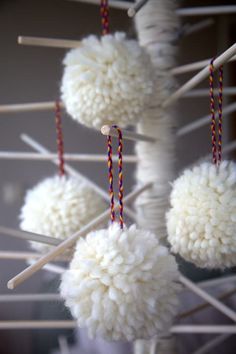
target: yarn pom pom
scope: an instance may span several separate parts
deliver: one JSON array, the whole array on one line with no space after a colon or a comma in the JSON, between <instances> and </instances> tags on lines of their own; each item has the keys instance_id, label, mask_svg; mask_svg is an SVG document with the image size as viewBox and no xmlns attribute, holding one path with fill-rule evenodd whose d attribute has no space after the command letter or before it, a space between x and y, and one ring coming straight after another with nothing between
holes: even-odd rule
<instances>
[{"instance_id":1,"label":"yarn pom pom","mask_svg":"<svg viewBox=\"0 0 236 354\"><path fill-rule=\"evenodd\" d=\"M171 197L171 208L167 215L167 219L168 239L172 247L172 251L179 254L186 260L192 262L199 267L214 268L223 268L236 265L236 163L225 161L218 167L209 163L204 163L197 167L186 171L174 182Z\"/></svg>"},{"instance_id":2,"label":"yarn pom pom","mask_svg":"<svg viewBox=\"0 0 236 354\"><path fill-rule=\"evenodd\" d=\"M85 225L100 213L104 211L106 206L102 199L85 183L79 179L70 177L64 177L54 176L44 180L27 192L23 206L20 215L20 228L26 231L33 232L53 237L60 239L64 239L71 235ZM32 247L38 251L43 252L49 251L51 247L45 244L35 242L31 242Z\"/></svg>"},{"instance_id":3,"label":"yarn pom pom","mask_svg":"<svg viewBox=\"0 0 236 354\"><path fill-rule=\"evenodd\" d=\"M89 127L94 127L99 129L105 124L117 124L122 127L128 124L136 123L150 99L153 91L153 79L154 75L149 57L145 50L141 48L135 40L127 40L124 33L116 33L113 35L108 35L104 36L100 39L94 36L90 36L82 41L79 47L68 52L64 60L65 65L61 88L62 98L67 111L72 117L72 118Z\"/></svg>"},{"instance_id":4,"label":"yarn pom pom","mask_svg":"<svg viewBox=\"0 0 236 354\"><path fill-rule=\"evenodd\" d=\"M61 294L74 317L78 320L78 327L87 327L90 337L97 335L109 340L133 340L139 338L149 338L168 329L171 323L177 307L177 293L180 286L175 282L178 277L177 265L174 257L169 254L167 248L160 245L155 235L148 231L137 229L135 225L121 230L118 224L114 223L109 228L91 232L85 239L80 239L77 244L75 253L68 270L62 275Z\"/></svg>"}]
</instances>

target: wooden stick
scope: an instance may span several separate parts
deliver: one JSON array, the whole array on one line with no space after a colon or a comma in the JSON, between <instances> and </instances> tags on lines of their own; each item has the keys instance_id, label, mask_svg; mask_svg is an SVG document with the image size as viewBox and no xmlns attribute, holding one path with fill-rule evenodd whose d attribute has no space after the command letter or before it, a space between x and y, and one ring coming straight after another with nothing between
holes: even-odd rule
<instances>
[{"instance_id":1,"label":"wooden stick","mask_svg":"<svg viewBox=\"0 0 236 354\"><path fill-rule=\"evenodd\" d=\"M80 46L82 42L75 40L60 39L48 38L37 37L27 36L18 36L18 44L23 45L37 46L41 46L55 48L66 48L64 49L72 48L76 48Z\"/></svg>"},{"instance_id":2,"label":"wooden stick","mask_svg":"<svg viewBox=\"0 0 236 354\"><path fill-rule=\"evenodd\" d=\"M0 251L0 259L19 260L26 260L35 259L39 259L43 256L42 255L41 253L29 252L11 251ZM61 257L56 259L57 262L60 261L64 262L69 260L69 258L65 256L63 256Z\"/></svg>"},{"instance_id":3,"label":"wooden stick","mask_svg":"<svg viewBox=\"0 0 236 354\"><path fill-rule=\"evenodd\" d=\"M14 151L0 151L0 159L13 160L30 160L41 161L56 160L58 156L58 154L54 153L49 153L45 154L24 152ZM105 155L93 154L64 154L64 158L66 161L99 162L105 162L107 161L107 157ZM129 163L136 163L138 158L134 155L125 155L127 156L123 156L124 162ZM118 161L118 158L115 156L113 159L114 163Z\"/></svg>"},{"instance_id":4,"label":"wooden stick","mask_svg":"<svg viewBox=\"0 0 236 354\"><path fill-rule=\"evenodd\" d=\"M128 9L127 13L130 18L133 18L142 7L146 4L148 0L140 0L138 1Z\"/></svg>"},{"instance_id":5,"label":"wooden stick","mask_svg":"<svg viewBox=\"0 0 236 354\"><path fill-rule=\"evenodd\" d=\"M226 5L222 6L212 6L194 7L177 9L176 12L180 17L192 16L213 15L232 14L236 12L236 6L234 5ZM110 8L115 8L125 10L127 10L133 6L132 2L121 1L117 0L110 0L109 3ZM71 0L81 3L91 4L98 5L100 4L100 0Z\"/></svg>"},{"instance_id":6,"label":"wooden stick","mask_svg":"<svg viewBox=\"0 0 236 354\"><path fill-rule=\"evenodd\" d=\"M187 324L189 325L177 325L172 327L170 331L172 333L178 334L181 333L192 333L190 334L197 333L215 333L219 334L224 333L230 333L235 334L236 332L236 325L191 325Z\"/></svg>"},{"instance_id":7,"label":"wooden stick","mask_svg":"<svg viewBox=\"0 0 236 354\"><path fill-rule=\"evenodd\" d=\"M209 63L206 67L199 72L182 86L176 91L163 103L163 107L167 107L174 103L175 102L187 92L196 86L202 81L209 76ZM233 57L236 53L236 44L234 44L214 60L214 70L217 70L220 66L229 61L229 59Z\"/></svg>"},{"instance_id":8,"label":"wooden stick","mask_svg":"<svg viewBox=\"0 0 236 354\"><path fill-rule=\"evenodd\" d=\"M194 352L193 354L203 354L207 353L211 350L219 345L226 340L232 335L230 334L223 334L221 335L216 337L211 340L207 341L207 343L206 343L195 351Z\"/></svg>"},{"instance_id":9,"label":"wooden stick","mask_svg":"<svg viewBox=\"0 0 236 354\"><path fill-rule=\"evenodd\" d=\"M198 97L196 98L203 97L208 97L209 95L209 89L194 89L196 90L192 90L184 94L185 95L181 98L193 98ZM224 87L224 96L227 96L236 95L236 87ZM214 89L214 94L218 95L218 89L216 89L215 91Z\"/></svg>"},{"instance_id":10,"label":"wooden stick","mask_svg":"<svg viewBox=\"0 0 236 354\"><path fill-rule=\"evenodd\" d=\"M180 16L196 16L211 15L215 15L232 14L236 13L236 6L234 5L223 5L225 6L219 5L221 6L203 6L199 7L181 8L176 10L176 13Z\"/></svg>"},{"instance_id":11,"label":"wooden stick","mask_svg":"<svg viewBox=\"0 0 236 354\"><path fill-rule=\"evenodd\" d=\"M23 112L42 111L53 110L55 107L55 102L51 101L47 102L42 102L30 103L16 104L0 105L0 113L16 113ZM65 107L64 106L61 102L61 107Z\"/></svg>"},{"instance_id":12,"label":"wooden stick","mask_svg":"<svg viewBox=\"0 0 236 354\"><path fill-rule=\"evenodd\" d=\"M171 71L172 74L175 75L179 75L183 74L197 70L201 69L207 66L209 63L211 59L210 58L205 60L204 60L188 64L187 64L173 68ZM227 61L231 62L236 60L236 56L233 56Z\"/></svg>"},{"instance_id":13,"label":"wooden stick","mask_svg":"<svg viewBox=\"0 0 236 354\"><path fill-rule=\"evenodd\" d=\"M67 320L49 321L51 320L45 321L40 321L1 321L0 324L0 329L2 330L17 329L22 330L26 329L29 330L38 329L73 329L77 326L76 321Z\"/></svg>"},{"instance_id":14,"label":"wooden stick","mask_svg":"<svg viewBox=\"0 0 236 354\"><path fill-rule=\"evenodd\" d=\"M47 293L39 294L41 293L37 294L0 294L0 303L11 302L27 302L31 301L33 302L56 301L64 301L60 295L59 293Z\"/></svg>"},{"instance_id":15,"label":"wooden stick","mask_svg":"<svg viewBox=\"0 0 236 354\"><path fill-rule=\"evenodd\" d=\"M69 237L54 249L40 259L32 265L24 270L13 278L8 281L8 288L13 289L17 286L22 283L29 278L35 273L40 270L43 266L52 260L56 257L63 253L70 247L74 245L80 236L85 236L89 232L97 227L101 223L105 221L109 218L110 214L110 209L101 214L85 226L79 231ZM123 199L125 203L133 201L136 197L146 190L150 188L153 184L149 183L144 186L140 187L126 196L127 197ZM116 210L120 207L116 203L115 210Z\"/></svg>"},{"instance_id":16,"label":"wooden stick","mask_svg":"<svg viewBox=\"0 0 236 354\"><path fill-rule=\"evenodd\" d=\"M209 19L205 19L196 23L187 25L188 26L183 26L182 36L187 36L202 30L214 24L215 22L213 18L207 18Z\"/></svg>"},{"instance_id":17,"label":"wooden stick","mask_svg":"<svg viewBox=\"0 0 236 354\"><path fill-rule=\"evenodd\" d=\"M82 179L97 193L106 201L110 203L110 197L108 193L89 179L80 173L75 169L69 165L65 163L65 170L71 175ZM46 153L50 153L50 151L40 144L35 140L29 136L25 134L21 134L21 138L26 144L30 146L37 151L44 154ZM128 207L126 205L125 212L132 220L136 220L136 216L132 210ZM58 159L51 161L57 165L58 165Z\"/></svg>"},{"instance_id":18,"label":"wooden stick","mask_svg":"<svg viewBox=\"0 0 236 354\"><path fill-rule=\"evenodd\" d=\"M222 285L226 283L232 282L236 282L236 276L234 273L233 275L223 276L212 279L205 280L198 283L196 284L202 288L217 286Z\"/></svg>"},{"instance_id":19,"label":"wooden stick","mask_svg":"<svg viewBox=\"0 0 236 354\"><path fill-rule=\"evenodd\" d=\"M177 132L177 136L180 137L181 137L194 131L208 124L210 125L210 118L209 114L198 119L193 122L186 125L180 128ZM224 107L224 117L227 115L232 113L236 111L236 102L233 103L228 105ZM218 117L218 110L216 110L215 113L216 117Z\"/></svg>"},{"instance_id":20,"label":"wooden stick","mask_svg":"<svg viewBox=\"0 0 236 354\"><path fill-rule=\"evenodd\" d=\"M0 251L0 259L4 259L19 260L27 260L31 258L37 258L35 259L42 257L42 254L38 253L30 252L26 252L8 251Z\"/></svg>"},{"instance_id":21,"label":"wooden stick","mask_svg":"<svg viewBox=\"0 0 236 354\"><path fill-rule=\"evenodd\" d=\"M109 0L109 7L111 8L124 10L128 10L133 4L132 2L128 2L119 0ZM92 5L100 5L100 0L70 0L68 1L73 1L87 4Z\"/></svg>"},{"instance_id":22,"label":"wooden stick","mask_svg":"<svg viewBox=\"0 0 236 354\"><path fill-rule=\"evenodd\" d=\"M62 275L66 270L67 269L60 266L53 264L49 263L45 265L43 265L45 266L41 269L44 270L57 274ZM28 261L27 259L27 264L30 265L36 264L34 263L37 261L30 259Z\"/></svg>"},{"instance_id":23,"label":"wooden stick","mask_svg":"<svg viewBox=\"0 0 236 354\"><path fill-rule=\"evenodd\" d=\"M43 235L30 232L23 231L19 230L15 230L10 228L5 228L7 227L0 226L0 233L3 234L14 237L27 240L28 241L33 241L50 245L58 245L61 241L61 240L51 237Z\"/></svg>"},{"instance_id":24,"label":"wooden stick","mask_svg":"<svg viewBox=\"0 0 236 354\"><path fill-rule=\"evenodd\" d=\"M196 120L192 123L186 125L179 129L177 133L177 136L182 136L192 132L208 124L209 124L209 114L204 116L203 117ZM235 112L236 108L236 103L231 103L233 104L228 105L225 107L224 108L224 116L225 116L234 112ZM216 110L215 113L216 117L218 117L218 110Z\"/></svg>"},{"instance_id":25,"label":"wooden stick","mask_svg":"<svg viewBox=\"0 0 236 354\"><path fill-rule=\"evenodd\" d=\"M207 302L204 303L199 305L198 305L194 307L187 311L183 312L182 313L177 316L182 319L193 315L198 312L203 310L212 305ZM222 301L236 294L236 289L229 291L223 294L217 298L220 301Z\"/></svg>"},{"instance_id":26,"label":"wooden stick","mask_svg":"<svg viewBox=\"0 0 236 354\"><path fill-rule=\"evenodd\" d=\"M142 134L140 134L130 131L122 129L122 131L123 139L137 141L153 142L152 143L156 141L156 139L152 137L147 136ZM118 133L116 129L111 126L107 125L104 125L101 129L101 133L106 136L109 135L114 137L118 137Z\"/></svg>"},{"instance_id":27,"label":"wooden stick","mask_svg":"<svg viewBox=\"0 0 236 354\"><path fill-rule=\"evenodd\" d=\"M70 354L70 351L68 342L65 336L64 335L60 335L58 338L60 353L61 354Z\"/></svg>"},{"instance_id":28,"label":"wooden stick","mask_svg":"<svg viewBox=\"0 0 236 354\"><path fill-rule=\"evenodd\" d=\"M181 283L196 294L197 295L205 300L209 303L215 308L217 309L226 316L234 321L236 321L236 312L231 309L227 306L212 296L188 279L182 275L181 274L180 279Z\"/></svg>"}]
</instances>

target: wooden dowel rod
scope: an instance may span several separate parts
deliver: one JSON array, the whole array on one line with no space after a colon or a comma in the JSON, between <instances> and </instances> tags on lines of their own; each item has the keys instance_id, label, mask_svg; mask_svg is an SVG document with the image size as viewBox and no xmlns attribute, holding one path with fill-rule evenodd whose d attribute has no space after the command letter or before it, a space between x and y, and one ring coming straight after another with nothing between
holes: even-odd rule
<instances>
[{"instance_id":1,"label":"wooden dowel rod","mask_svg":"<svg viewBox=\"0 0 236 354\"><path fill-rule=\"evenodd\" d=\"M232 335L230 334L222 334L216 337L211 340L210 340L195 351L191 354L205 354L212 350L212 349L216 347L226 340Z\"/></svg>"},{"instance_id":2,"label":"wooden dowel rod","mask_svg":"<svg viewBox=\"0 0 236 354\"><path fill-rule=\"evenodd\" d=\"M206 67L199 72L182 86L176 91L163 103L163 107L167 107L174 103L175 102L187 92L189 91L196 86L206 78L209 76L209 63ZM214 60L214 70L218 69L219 67L225 63L236 54L236 44L234 44Z\"/></svg>"},{"instance_id":3,"label":"wooden dowel rod","mask_svg":"<svg viewBox=\"0 0 236 354\"><path fill-rule=\"evenodd\" d=\"M183 30L183 32L182 36L187 36L202 30L209 27L209 26L213 25L215 21L214 20L213 18L209 18L198 22L190 25L190 24L186 26L185 30Z\"/></svg>"},{"instance_id":4,"label":"wooden dowel rod","mask_svg":"<svg viewBox=\"0 0 236 354\"><path fill-rule=\"evenodd\" d=\"M195 16L212 15L230 14L234 14L236 11L236 6L234 5L223 5L219 6L205 6L199 7L181 8L176 10L176 14L181 17ZM109 3L110 8L115 8L125 10L127 10L133 6L132 2L121 1L117 0L110 0ZM81 3L82 3L98 5L100 4L100 0L69 0Z\"/></svg>"},{"instance_id":5,"label":"wooden dowel rod","mask_svg":"<svg viewBox=\"0 0 236 354\"><path fill-rule=\"evenodd\" d=\"M204 116L203 117L198 119L193 122L182 127L177 131L177 136L180 137L181 137L194 131L208 124L209 124L210 127L210 114ZM227 115L232 113L236 111L236 102L233 103L224 107L224 117ZM218 110L216 110L215 113L216 117L218 117Z\"/></svg>"},{"instance_id":6,"label":"wooden dowel rod","mask_svg":"<svg viewBox=\"0 0 236 354\"><path fill-rule=\"evenodd\" d=\"M236 332L236 325L191 325L187 324L189 325L177 325L172 327L170 331L172 333L176 333L174 334L181 333L191 333L189 334L198 333L215 333L219 334L224 333L230 333L235 334Z\"/></svg>"},{"instance_id":7,"label":"wooden dowel rod","mask_svg":"<svg viewBox=\"0 0 236 354\"><path fill-rule=\"evenodd\" d=\"M59 350L60 354L71 354L69 346L67 339L65 335L59 335L58 340L59 346Z\"/></svg>"},{"instance_id":8,"label":"wooden dowel rod","mask_svg":"<svg viewBox=\"0 0 236 354\"><path fill-rule=\"evenodd\" d=\"M30 252L26 252L8 251L0 251L0 259L4 259L21 260L27 260L31 258L38 258L42 257L42 254L38 253Z\"/></svg>"},{"instance_id":9,"label":"wooden dowel rod","mask_svg":"<svg viewBox=\"0 0 236 354\"><path fill-rule=\"evenodd\" d=\"M14 260L23 260L38 259L42 257L42 255L41 253L29 252L11 251L0 251L0 259L5 260L3 259ZM61 257L56 259L57 262L60 261L64 262L69 260L69 258L65 256L63 256Z\"/></svg>"},{"instance_id":10,"label":"wooden dowel rod","mask_svg":"<svg viewBox=\"0 0 236 354\"><path fill-rule=\"evenodd\" d=\"M64 48L66 49L71 48L76 48L80 46L81 42L76 40L59 39L51 38L36 37L28 36L18 36L18 44L22 45L37 46L41 46L55 48Z\"/></svg>"},{"instance_id":11,"label":"wooden dowel rod","mask_svg":"<svg viewBox=\"0 0 236 354\"><path fill-rule=\"evenodd\" d=\"M200 61L176 67L171 70L171 73L174 75L179 75L183 74L197 70L201 69L207 66L209 63L211 59L210 57L209 59L207 59ZM235 55L229 59L228 62L231 62L236 60L236 56Z\"/></svg>"},{"instance_id":12,"label":"wooden dowel rod","mask_svg":"<svg viewBox=\"0 0 236 354\"><path fill-rule=\"evenodd\" d=\"M122 129L122 131L123 139L137 141L153 142L152 143L156 141L156 139L155 138L140 134L130 131ZM108 125L104 125L101 129L101 133L106 136L109 135L114 137L118 137L118 133L116 129L111 126Z\"/></svg>"},{"instance_id":13,"label":"wooden dowel rod","mask_svg":"<svg viewBox=\"0 0 236 354\"><path fill-rule=\"evenodd\" d=\"M124 10L128 10L133 4L132 2L128 2L119 0L110 0L109 3L109 7L111 8ZM68 1L73 1L87 4L96 5L100 5L100 0L70 0Z\"/></svg>"},{"instance_id":14,"label":"wooden dowel rod","mask_svg":"<svg viewBox=\"0 0 236 354\"><path fill-rule=\"evenodd\" d=\"M211 287L212 287L225 284L226 283L235 282L236 284L236 274L232 274L234 275L221 276L213 279L209 279L204 281L199 282L196 284L202 288ZM236 140L234 142L236 145Z\"/></svg>"},{"instance_id":15,"label":"wooden dowel rod","mask_svg":"<svg viewBox=\"0 0 236 354\"><path fill-rule=\"evenodd\" d=\"M49 153L45 154L25 152L15 151L0 151L0 159L13 160L28 160L43 161L54 160L58 158L58 154L56 153ZM105 162L107 161L107 157L105 155L93 154L64 154L64 159L67 161L93 162ZM136 163L138 158L134 155L124 155L123 158L125 163ZM118 159L116 155L113 159L114 163L118 161Z\"/></svg>"},{"instance_id":16,"label":"wooden dowel rod","mask_svg":"<svg viewBox=\"0 0 236 354\"><path fill-rule=\"evenodd\" d=\"M7 330L14 329L21 330L28 329L26 330L41 329L74 329L76 326L76 321L67 320L49 321L51 320L45 321L40 321L42 320L38 321L0 321L0 330Z\"/></svg>"},{"instance_id":17,"label":"wooden dowel rod","mask_svg":"<svg viewBox=\"0 0 236 354\"><path fill-rule=\"evenodd\" d=\"M193 315L198 312L203 310L212 305L206 301L205 303L198 305L194 307L187 311L183 312L182 313L178 315L178 318L182 319ZM236 289L226 292L218 297L216 298L220 301L222 301L236 294Z\"/></svg>"},{"instance_id":18,"label":"wooden dowel rod","mask_svg":"<svg viewBox=\"0 0 236 354\"><path fill-rule=\"evenodd\" d=\"M133 18L142 7L146 4L148 0L139 0L128 9L127 13L130 18Z\"/></svg>"},{"instance_id":19,"label":"wooden dowel rod","mask_svg":"<svg viewBox=\"0 0 236 354\"><path fill-rule=\"evenodd\" d=\"M180 16L192 16L215 15L232 14L236 13L236 6L234 5L221 5L219 6L203 6L199 7L181 8L176 10L176 13Z\"/></svg>"},{"instance_id":20,"label":"wooden dowel rod","mask_svg":"<svg viewBox=\"0 0 236 354\"><path fill-rule=\"evenodd\" d=\"M8 281L8 289L14 289L18 285L22 283L29 278L35 273L40 270L43 266L52 260L56 257L63 253L70 247L74 245L80 236L85 236L89 232L97 227L101 223L105 221L109 218L110 214L110 208L108 210L101 214L85 226L81 228L78 232L69 237L54 249L37 261L32 265L21 272L13 278ZM153 185L149 183L144 186L138 188L134 191L129 194L124 198L124 202L127 203L132 201L143 192L151 187ZM118 204L115 205L115 211L119 208Z\"/></svg>"},{"instance_id":21,"label":"wooden dowel rod","mask_svg":"<svg viewBox=\"0 0 236 354\"><path fill-rule=\"evenodd\" d=\"M54 245L54 246L58 245L61 241L61 240L51 237L34 233L30 232L23 231L19 230L16 230L9 228L1 226L0 227L0 234L6 235L18 238L27 240L28 241L33 241L50 245Z\"/></svg>"},{"instance_id":22,"label":"wooden dowel rod","mask_svg":"<svg viewBox=\"0 0 236 354\"><path fill-rule=\"evenodd\" d=\"M44 265L42 269L43 270L49 271L49 272L61 275L66 271L66 268L64 268L60 266L53 264L49 263L45 265ZM36 262L35 261L31 259L26 262L30 265L32 265Z\"/></svg>"},{"instance_id":23,"label":"wooden dowel rod","mask_svg":"<svg viewBox=\"0 0 236 354\"><path fill-rule=\"evenodd\" d=\"M181 98L193 98L198 97L196 98L203 97L209 97L209 89L194 89L196 90L192 90L184 94L185 95ZM227 96L236 95L236 87L224 87L224 96ZM219 89L215 89L217 90L214 90L214 94L218 94Z\"/></svg>"},{"instance_id":24,"label":"wooden dowel rod","mask_svg":"<svg viewBox=\"0 0 236 354\"><path fill-rule=\"evenodd\" d=\"M30 301L35 302L54 301L63 301L63 300L59 293L45 293L41 294L39 293L37 294L0 294L0 303L13 302L28 302Z\"/></svg>"},{"instance_id":25,"label":"wooden dowel rod","mask_svg":"<svg viewBox=\"0 0 236 354\"><path fill-rule=\"evenodd\" d=\"M47 102L25 103L19 104L14 104L0 105L0 113L12 113L25 112L42 111L53 110L55 107L55 102L51 101L49 101ZM64 106L61 102L61 107L64 108Z\"/></svg>"},{"instance_id":26,"label":"wooden dowel rod","mask_svg":"<svg viewBox=\"0 0 236 354\"><path fill-rule=\"evenodd\" d=\"M67 172L71 175L82 179L97 193L106 201L110 203L110 197L108 193L96 184L86 177L80 173L75 169L66 163L64 167L66 171ZM21 134L21 138L26 144L30 146L35 150L39 152L44 154L46 153L50 153L50 151L40 144L35 140L29 136L25 134ZM131 219L135 221L136 220L136 216L134 212L127 206L126 205L125 212ZM58 159L51 161L57 165L58 165Z\"/></svg>"},{"instance_id":27,"label":"wooden dowel rod","mask_svg":"<svg viewBox=\"0 0 236 354\"><path fill-rule=\"evenodd\" d=\"M197 295L205 300L212 305L212 306L225 315L229 318L236 322L236 312L215 298L188 279L182 275L181 274L180 279L181 283L186 287Z\"/></svg>"}]
</instances>

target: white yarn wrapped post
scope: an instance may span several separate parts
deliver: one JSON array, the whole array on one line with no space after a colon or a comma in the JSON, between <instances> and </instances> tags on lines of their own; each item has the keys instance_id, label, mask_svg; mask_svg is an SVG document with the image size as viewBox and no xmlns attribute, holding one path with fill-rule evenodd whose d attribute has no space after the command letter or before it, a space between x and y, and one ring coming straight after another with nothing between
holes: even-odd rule
<instances>
[{"instance_id":1,"label":"white yarn wrapped post","mask_svg":"<svg viewBox=\"0 0 236 354\"><path fill-rule=\"evenodd\" d=\"M175 12L176 8L176 1L172 0L149 0L145 6L141 9L135 17L137 31L139 39L140 45L145 47L150 56L155 70L156 80L155 91L151 105L146 111L144 118L138 125L138 133L154 137L157 141L151 144L144 142L137 143L136 148L139 162L137 169L137 183L140 184L150 181L153 183L153 188L140 196L137 200L136 205L139 223L141 227L151 230L164 239L166 237L165 214L168 207L168 201L170 190L170 186L169 182L173 179L173 169L175 138L172 129L174 124L171 113L166 111L161 105L170 95L174 87L174 82L171 70L175 65L175 57L176 49L173 43L178 29L178 20ZM148 343L144 343L140 342L137 352L146 354ZM149 352L151 352L151 342ZM172 354L171 350L168 354Z\"/></svg>"}]
</instances>

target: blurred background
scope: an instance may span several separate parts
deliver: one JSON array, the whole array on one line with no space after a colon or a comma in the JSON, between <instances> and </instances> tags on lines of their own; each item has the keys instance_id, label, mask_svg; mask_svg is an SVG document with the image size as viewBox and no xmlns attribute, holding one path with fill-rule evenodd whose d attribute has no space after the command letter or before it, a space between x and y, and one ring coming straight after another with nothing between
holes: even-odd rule
<instances>
[{"instance_id":1,"label":"blurred background","mask_svg":"<svg viewBox=\"0 0 236 354\"><path fill-rule=\"evenodd\" d=\"M100 26L99 7L75 1L59 0L0 0L0 105L18 103L52 101L59 97L59 90L62 73L62 61L66 50L53 48L18 46L17 41L18 35L73 39L78 39L92 33L100 34ZM57 172L56 168L51 162L0 160L0 225L15 228L19 227L19 213L25 191L44 178ZM22 133L28 134L51 150L56 152L56 136L53 111L0 114L0 151L33 151L19 138ZM210 17L209 26L197 32L177 38L178 52L177 65L210 58L223 51L236 41L236 14ZM74 344L76 336L74 330L0 330L0 354L15 354L19 352L26 354L46 354L58 350L58 335L65 335L70 344ZM0 302L0 321L11 320L70 319L62 301L44 302L28 302L18 303ZM87 129L77 124L64 114L63 119L63 127L66 152L86 153L106 153L106 139L98 132ZM176 154L176 174L184 167L210 152L210 139L209 130L206 126L178 139ZM208 95L202 97L183 97L176 108L176 128L180 127L206 115L209 109ZM14 293L34 293L57 292L59 281L58 277L42 270L24 284L15 290ZM107 190L107 174L106 163L95 163L81 162L72 164L82 173ZM0 294L11 294L5 285L9 279L25 267L24 261L0 259ZM125 31L131 36L135 35L134 25L123 10L111 9L111 30ZM26 242L0 234L0 251L24 251L30 250ZM207 336L197 335L193 338L187 335L179 337L181 354L188 353L201 342L205 340ZM236 136L235 121L236 113L225 116L224 127L224 144L234 140ZM200 271L187 264L180 262L184 272L195 280L201 280L218 274ZM236 62L225 65L224 86L236 86ZM202 323L205 318L228 323L224 317L208 309L191 321ZM128 193L134 182L135 167L129 164L125 169L125 192ZM225 4L225 1L189 1L179 1L180 7ZM80 337L82 349L76 353L108 353L111 349L95 347L90 343L86 352L83 336ZM224 350L219 349L219 353L235 353L236 341L232 336ZM207 18L200 16L196 18L181 17L182 28ZM131 353L131 347L119 345L112 353ZM186 81L193 73L177 76L180 84ZM125 143L125 153L133 153L133 143ZM235 96L224 96L224 106L235 100ZM207 88L209 84L205 81L199 88ZM236 1L227 0L227 4L236 4ZM233 307L233 297L228 303ZM234 158L234 151L229 157ZM192 297L192 302L198 301Z\"/></svg>"}]
</instances>

